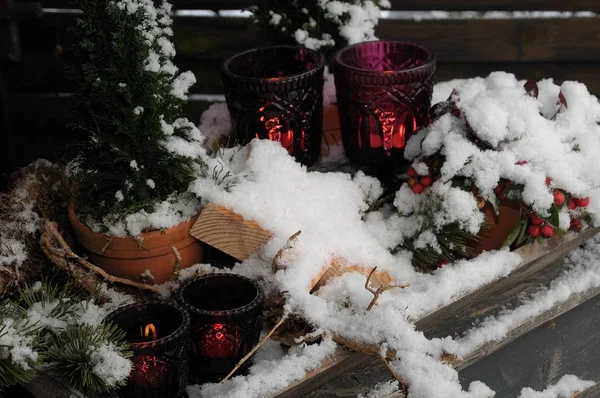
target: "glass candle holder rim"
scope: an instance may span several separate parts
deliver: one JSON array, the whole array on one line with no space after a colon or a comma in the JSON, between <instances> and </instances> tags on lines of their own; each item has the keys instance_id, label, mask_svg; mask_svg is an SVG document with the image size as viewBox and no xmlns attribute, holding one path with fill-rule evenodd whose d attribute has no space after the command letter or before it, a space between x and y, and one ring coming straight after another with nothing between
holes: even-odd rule
<instances>
[{"instance_id":1,"label":"glass candle holder rim","mask_svg":"<svg viewBox=\"0 0 600 398\"><path fill-rule=\"evenodd\" d=\"M378 40L374 41L367 41L349 45L337 51L334 55L333 59L334 63L348 70L351 70L355 72L367 74L380 75L383 73L392 75L397 74L404 74L408 72L418 71L429 68L436 62L436 54L428 47L414 42L394 40ZM370 69L366 69L350 65L347 63L342 61L341 57L345 52L355 48L369 45L384 44L390 44L403 45L407 45L422 49L427 52L427 57L421 64L408 68L400 69L396 70L382 71Z\"/></svg>"},{"instance_id":2,"label":"glass candle holder rim","mask_svg":"<svg viewBox=\"0 0 600 398\"><path fill-rule=\"evenodd\" d=\"M128 342L131 349L142 350L153 347L166 345L180 338L185 334L189 332L190 325L191 323L190 316L186 309L173 300L157 299L145 301L126 304L122 305L114 310L106 317L106 321L110 322L118 326L118 323L113 319L118 315L130 309L140 307L142 308L154 305L158 305L170 307L178 311L182 318L181 324L171 333L166 336L153 340L145 342Z\"/></svg>"},{"instance_id":3,"label":"glass candle holder rim","mask_svg":"<svg viewBox=\"0 0 600 398\"><path fill-rule=\"evenodd\" d=\"M177 296L183 307L189 311L201 315L208 315L231 316L239 313L243 313L251 311L255 309L264 301L265 297L264 291L257 282L247 277L233 273L211 273L213 274L202 275L189 281L178 289ZM186 301L184 297L184 291L193 284L201 280L215 278L221 278L224 277L232 277L240 279L247 283L251 283L256 290L257 293L251 302L240 307L227 310L207 310L196 307Z\"/></svg>"},{"instance_id":4,"label":"glass candle holder rim","mask_svg":"<svg viewBox=\"0 0 600 398\"><path fill-rule=\"evenodd\" d=\"M272 46L266 46L250 49L236 54L228 58L223 62L221 67L222 73L230 78L248 82L256 82L285 81L308 76L316 73L325 66L325 57L320 52L308 48L304 46L282 45L276 45ZM276 49L286 49L305 50L313 54L318 61L308 70L292 74L279 77L256 77L246 76L234 73L230 70L229 66L236 58L249 55L250 54L268 50L274 50Z\"/></svg>"}]
</instances>

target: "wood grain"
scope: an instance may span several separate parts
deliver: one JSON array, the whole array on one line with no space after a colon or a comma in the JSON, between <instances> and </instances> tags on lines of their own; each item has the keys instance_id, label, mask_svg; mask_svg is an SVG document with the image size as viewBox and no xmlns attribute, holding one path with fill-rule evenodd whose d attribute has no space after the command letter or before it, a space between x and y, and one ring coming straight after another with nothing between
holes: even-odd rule
<instances>
[{"instance_id":1,"label":"wood grain","mask_svg":"<svg viewBox=\"0 0 600 398\"><path fill-rule=\"evenodd\" d=\"M191 227L190 235L203 242L220 250L241 261L247 258L254 253L271 238L272 234L262 228L254 221L245 219L239 215L222 206L209 203L203 210L195 224Z\"/></svg>"}]
</instances>

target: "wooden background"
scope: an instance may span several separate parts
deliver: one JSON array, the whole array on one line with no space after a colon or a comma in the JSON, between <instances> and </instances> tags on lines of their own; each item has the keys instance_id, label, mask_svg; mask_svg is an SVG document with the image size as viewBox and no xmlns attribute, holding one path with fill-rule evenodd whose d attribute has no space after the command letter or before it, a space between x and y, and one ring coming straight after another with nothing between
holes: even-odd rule
<instances>
[{"instance_id":1,"label":"wooden background","mask_svg":"<svg viewBox=\"0 0 600 398\"><path fill-rule=\"evenodd\" d=\"M577 80L586 83L592 93L600 93L600 17L582 18L546 18L474 19L456 18L421 20L405 19L382 19L376 31L379 38L415 41L431 47L438 55L437 81L463 77L484 76L497 69L514 73L520 78L536 78L553 77L556 81ZM72 85L64 78L63 65L72 60L71 47L75 39L69 30L77 15L68 0L40 0L43 11L40 19L27 14L23 18L8 24L5 12L0 11L0 50L3 117L1 121L0 174L9 172L39 157L58 159L62 149L73 137L65 127L69 119L69 94ZM174 40L177 52L176 63L182 70L193 70L199 82L191 89L194 94L220 94L222 90L218 67L226 57L243 50L267 44L249 18L221 16L222 10L243 9L262 0L172 0L176 10L208 10L201 16L174 16ZM421 11L434 10L457 11L583 11L600 12L600 0L487 0L483 1L461 0L392 0L392 9L396 11ZM194 96L187 107L191 121L198 121L202 110L206 107L206 97ZM6 55L16 47L8 41L10 32L17 33L22 56L19 62L11 62ZM0 10L5 10L7 1L23 5L23 0L0 0Z\"/></svg>"}]
</instances>

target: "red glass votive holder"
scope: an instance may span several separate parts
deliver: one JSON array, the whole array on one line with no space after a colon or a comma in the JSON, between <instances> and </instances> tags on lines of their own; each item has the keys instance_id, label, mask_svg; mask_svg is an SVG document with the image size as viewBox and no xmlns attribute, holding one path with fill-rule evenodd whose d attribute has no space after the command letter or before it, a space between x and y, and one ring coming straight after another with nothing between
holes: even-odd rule
<instances>
[{"instance_id":1,"label":"red glass votive holder","mask_svg":"<svg viewBox=\"0 0 600 398\"><path fill-rule=\"evenodd\" d=\"M406 142L415 131L427 124L427 116L431 103L436 66L434 53L422 46L414 43L393 41L375 41L361 43L343 48L335 54L333 64L343 143L346 154L352 161L365 166L371 166L375 168L408 164L403 155Z\"/></svg>"},{"instance_id":2,"label":"red glass votive holder","mask_svg":"<svg viewBox=\"0 0 600 398\"><path fill-rule=\"evenodd\" d=\"M134 355L131 359L133 366L127 386L117 390L117 395L122 398L176 398L184 396L188 378L188 360L190 316L180 305L170 301L149 301L151 302L136 303L119 308L107 317L107 321L117 325L124 331Z\"/></svg>"},{"instance_id":3,"label":"red glass votive holder","mask_svg":"<svg viewBox=\"0 0 600 398\"><path fill-rule=\"evenodd\" d=\"M245 277L233 274L210 274L196 279L188 283L179 290L178 295L181 302L191 315L191 338L192 342L191 377L196 382L216 382L228 374L235 366L258 342L261 330L262 308L265 294L257 283ZM243 372L251 365L249 360L239 369Z\"/></svg>"},{"instance_id":4,"label":"red glass votive holder","mask_svg":"<svg viewBox=\"0 0 600 398\"><path fill-rule=\"evenodd\" d=\"M232 122L233 130L240 144L245 144L255 138L278 141L301 163L311 165L317 160L320 153L322 129L323 105L323 74L325 62L320 53L303 47L285 46L275 46L250 50L233 56L222 64L221 74L225 89L225 95Z\"/></svg>"}]
</instances>

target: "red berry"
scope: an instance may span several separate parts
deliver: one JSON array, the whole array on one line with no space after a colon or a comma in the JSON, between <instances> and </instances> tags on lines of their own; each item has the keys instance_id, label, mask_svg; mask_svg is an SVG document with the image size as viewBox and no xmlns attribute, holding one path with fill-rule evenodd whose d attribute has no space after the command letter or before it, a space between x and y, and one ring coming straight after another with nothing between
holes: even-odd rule
<instances>
[{"instance_id":1,"label":"red berry","mask_svg":"<svg viewBox=\"0 0 600 398\"><path fill-rule=\"evenodd\" d=\"M552 179L550 177L546 177L545 182L547 186L548 184L548 186L552 183Z\"/></svg>"},{"instance_id":2,"label":"red berry","mask_svg":"<svg viewBox=\"0 0 600 398\"><path fill-rule=\"evenodd\" d=\"M541 236L545 238L549 238L553 237L554 233L554 229L552 226L548 225L545 225L540 228L540 232Z\"/></svg>"},{"instance_id":3,"label":"red berry","mask_svg":"<svg viewBox=\"0 0 600 398\"><path fill-rule=\"evenodd\" d=\"M516 164L517 165L526 165L528 162L524 160L519 160L521 161L517 161Z\"/></svg>"},{"instance_id":4,"label":"red berry","mask_svg":"<svg viewBox=\"0 0 600 398\"><path fill-rule=\"evenodd\" d=\"M555 206L562 206L565 202L566 199L564 194L560 191L555 189L553 192Z\"/></svg>"},{"instance_id":5,"label":"red berry","mask_svg":"<svg viewBox=\"0 0 600 398\"><path fill-rule=\"evenodd\" d=\"M414 177L413 178L417 176L416 170L412 167L409 167L407 171L407 175L410 177Z\"/></svg>"},{"instance_id":6,"label":"red berry","mask_svg":"<svg viewBox=\"0 0 600 398\"><path fill-rule=\"evenodd\" d=\"M443 259L438 261L437 266L438 268L442 268L444 266L448 264L448 261L447 261Z\"/></svg>"},{"instance_id":7,"label":"red berry","mask_svg":"<svg viewBox=\"0 0 600 398\"><path fill-rule=\"evenodd\" d=\"M431 185L433 182L433 178L430 176L424 176L420 178L420 183L426 187Z\"/></svg>"},{"instance_id":8,"label":"red berry","mask_svg":"<svg viewBox=\"0 0 600 398\"><path fill-rule=\"evenodd\" d=\"M413 193L417 194L421 194L424 191L425 187L420 183L415 183L411 188Z\"/></svg>"},{"instance_id":9,"label":"red berry","mask_svg":"<svg viewBox=\"0 0 600 398\"><path fill-rule=\"evenodd\" d=\"M587 207L590 201L589 197L585 197L587 198L575 198L573 199L576 206L581 207Z\"/></svg>"},{"instance_id":10,"label":"red berry","mask_svg":"<svg viewBox=\"0 0 600 398\"><path fill-rule=\"evenodd\" d=\"M575 203L574 199L573 198L569 198L568 203L568 207L570 210L574 210L577 206Z\"/></svg>"},{"instance_id":11,"label":"red berry","mask_svg":"<svg viewBox=\"0 0 600 398\"><path fill-rule=\"evenodd\" d=\"M529 217L531 225L538 226L543 223L543 220L535 213L530 213Z\"/></svg>"},{"instance_id":12,"label":"red berry","mask_svg":"<svg viewBox=\"0 0 600 398\"><path fill-rule=\"evenodd\" d=\"M536 237L540 234L540 227L538 226L532 225L528 227L527 231L529 235L530 236L535 238Z\"/></svg>"},{"instance_id":13,"label":"red berry","mask_svg":"<svg viewBox=\"0 0 600 398\"><path fill-rule=\"evenodd\" d=\"M572 221L571 219L569 230L573 230L578 232L584 227L579 219L573 219Z\"/></svg>"}]
</instances>

